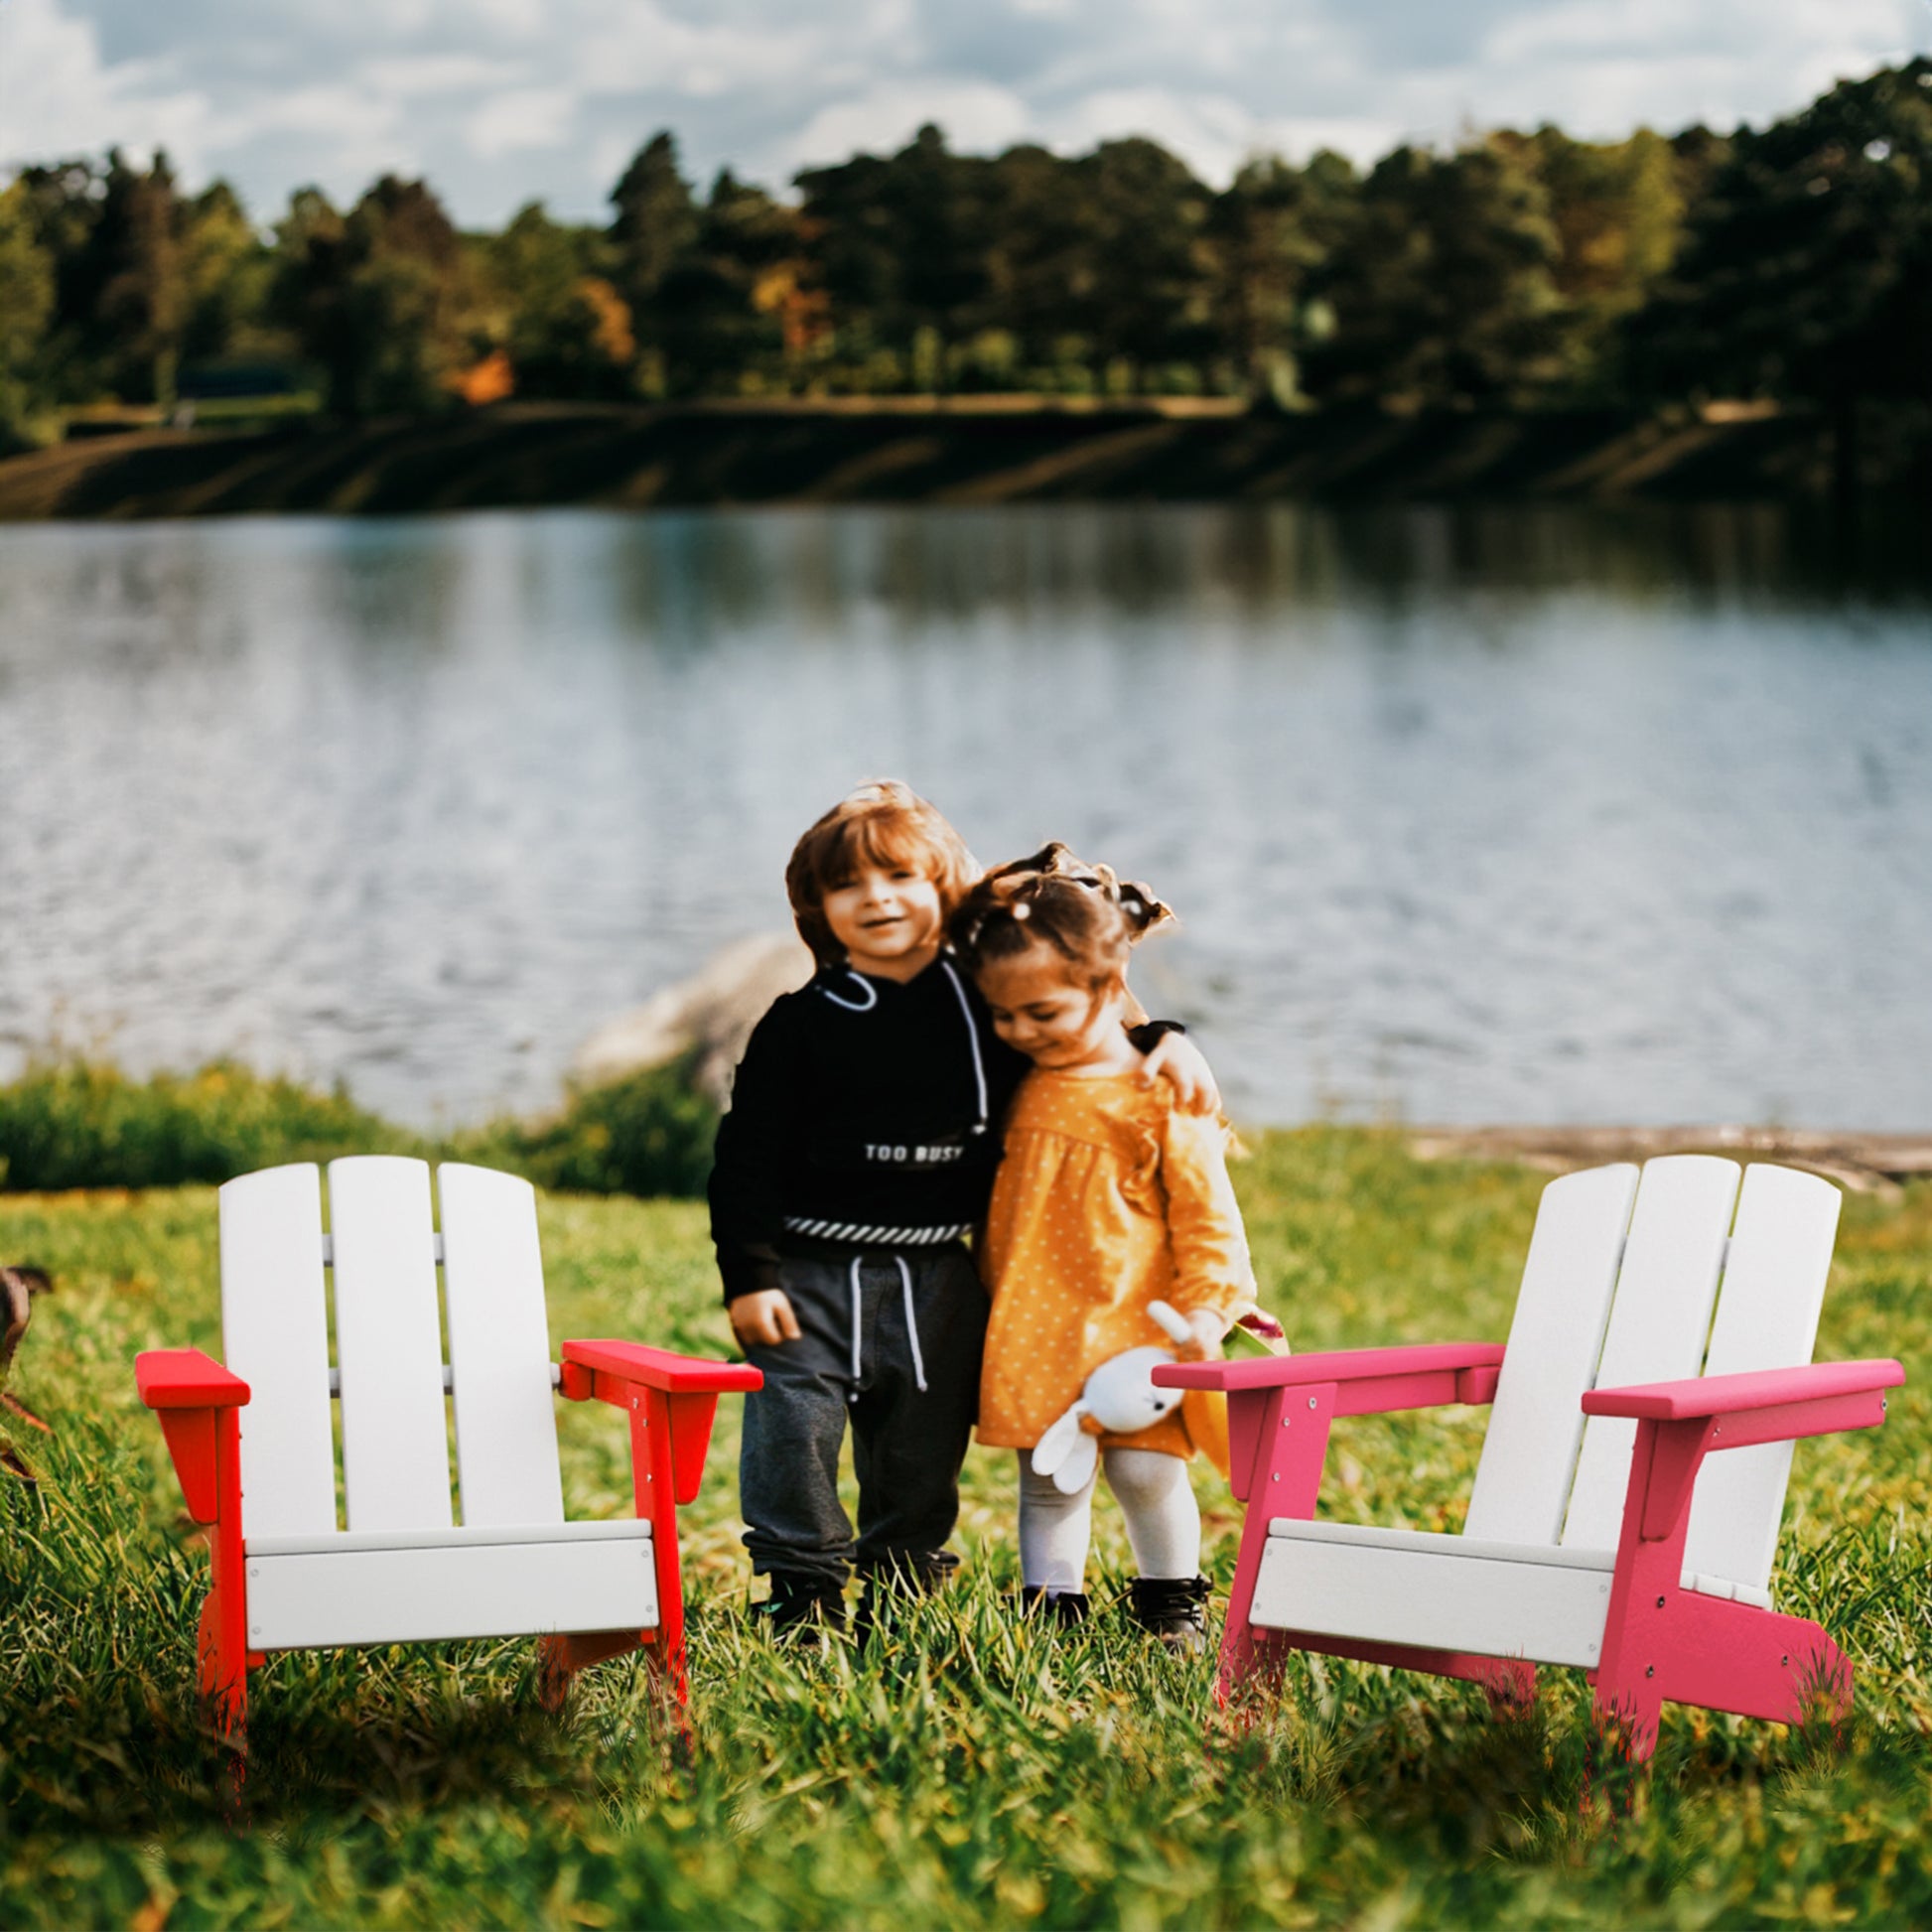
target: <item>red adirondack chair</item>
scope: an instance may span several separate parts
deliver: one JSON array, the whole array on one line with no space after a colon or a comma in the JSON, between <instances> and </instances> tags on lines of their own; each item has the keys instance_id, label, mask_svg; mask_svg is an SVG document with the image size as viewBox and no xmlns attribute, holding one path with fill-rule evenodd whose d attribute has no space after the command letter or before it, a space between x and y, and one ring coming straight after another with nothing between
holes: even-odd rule
<instances>
[{"instance_id":1,"label":"red adirondack chair","mask_svg":"<svg viewBox=\"0 0 1932 1932\"><path fill-rule=\"evenodd\" d=\"M430 1169L422 1162L382 1157L339 1160L329 1167L331 1229L324 1233L319 1169L297 1164L239 1177L219 1189L224 1367L197 1349L148 1350L136 1359L137 1389L160 1418L193 1518L211 1527L211 1586L200 1625L201 1687L230 1735L245 1725L248 1670L283 1649L543 1634L545 1695L560 1703L574 1670L644 1644L680 1709L688 1698L675 1505L696 1497L719 1393L759 1387L759 1370L607 1339L565 1342L559 1366L550 1358L533 1189L519 1177L452 1163L438 1170L441 1230L432 1221ZM564 1520L553 1394L612 1403L628 1413L637 1519L603 1523ZM340 1395L346 1526L339 1526L331 1398ZM452 1511L448 1402L453 1403L462 1524ZM331 1368L325 1270L333 1275L337 1367ZM437 1285L440 1267L448 1312L447 1366Z\"/></svg>"}]
</instances>

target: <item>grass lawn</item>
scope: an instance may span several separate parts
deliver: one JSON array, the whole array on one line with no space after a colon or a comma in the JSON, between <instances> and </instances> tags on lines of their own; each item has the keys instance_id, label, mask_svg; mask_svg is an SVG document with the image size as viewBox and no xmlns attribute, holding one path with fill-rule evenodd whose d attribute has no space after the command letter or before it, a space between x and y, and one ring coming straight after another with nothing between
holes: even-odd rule
<instances>
[{"instance_id":1,"label":"grass lawn","mask_svg":"<svg viewBox=\"0 0 1932 1932\"><path fill-rule=\"evenodd\" d=\"M1653 1768L1587 1778L1587 1691L1579 1674L1550 1671L1532 1718L1498 1725L1471 1687L1339 1663L1295 1666L1293 1702L1245 1733L1215 1723L1206 1662L1178 1665L1108 1617L1072 1635L1018 1624L1005 1601L1016 1581L1009 1458L976 1450L967 1467L962 1582L863 1654L776 1654L750 1626L734 1503L737 1404L725 1401L704 1495L686 1514L696 1753L672 1753L634 1658L588 1673L561 1721L536 1706L531 1641L279 1658L255 1676L247 1796L233 1809L221 1750L197 1724L190 1643L205 1574L155 1423L134 1401L133 1353L168 1342L218 1349L214 1195L207 1188L0 1196L0 1261L40 1263L57 1276L15 1369L15 1391L57 1426L53 1439L13 1430L45 1475L38 1498L0 1489L0 1925L164 1926L310 1924L1377 1926L1606 1921L1666 1925L1932 1923L1932 1183L1893 1199L1848 1198L1819 1355L1900 1355L1913 1375L1883 1430L1800 1445L1774 1587L1782 1607L1822 1618L1854 1657L1859 1713L1841 1741L1670 1707ZM1392 1136L1314 1128L1265 1137L1239 1174L1265 1295L1299 1348L1504 1335L1541 1176L1514 1167L1417 1164ZM553 1338L607 1332L714 1352L727 1343L699 1204L548 1195L541 1200ZM1452 1410L1337 1425L1323 1512L1430 1529L1457 1524L1480 1439L1481 1412ZM560 1418L572 1514L625 1513L629 1486L619 1418L566 1405ZM1209 1571L1223 1592L1232 1571L1237 1511L1202 1463ZM1105 1602L1124 1587L1125 1539L1103 1503L1091 1586Z\"/></svg>"}]
</instances>

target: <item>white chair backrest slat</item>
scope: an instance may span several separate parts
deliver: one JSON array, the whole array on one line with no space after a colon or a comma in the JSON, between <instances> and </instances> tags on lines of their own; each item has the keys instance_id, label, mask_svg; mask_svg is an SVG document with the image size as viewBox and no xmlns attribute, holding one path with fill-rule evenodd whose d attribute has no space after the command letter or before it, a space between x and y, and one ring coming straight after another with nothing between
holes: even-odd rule
<instances>
[{"instance_id":1,"label":"white chair backrest slat","mask_svg":"<svg viewBox=\"0 0 1932 1932\"><path fill-rule=\"evenodd\" d=\"M357 1531L452 1527L453 1519L429 1170L423 1162L390 1157L358 1157L335 1161L329 1168L338 1359L341 1381L345 1496L348 1529Z\"/></svg>"},{"instance_id":2,"label":"white chair backrest slat","mask_svg":"<svg viewBox=\"0 0 1932 1932\"><path fill-rule=\"evenodd\" d=\"M1582 1431L1581 1397L1591 1384L1638 1179L1637 1168L1624 1164L1564 1175L1543 1190L1465 1525L1467 1536L1509 1542L1555 1545L1571 1486Z\"/></svg>"},{"instance_id":3,"label":"white chair backrest slat","mask_svg":"<svg viewBox=\"0 0 1932 1932\"><path fill-rule=\"evenodd\" d=\"M311 1163L265 1170L227 1181L218 1192L223 1356L227 1367L249 1384L252 1399L239 1410L243 1526L247 1535L325 1534L338 1528L319 1170Z\"/></svg>"},{"instance_id":4,"label":"white chair backrest slat","mask_svg":"<svg viewBox=\"0 0 1932 1932\"><path fill-rule=\"evenodd\" d=\"M1689 1155L1653 1159L1645 1166L1593 1386L1608 1388L1695 1377L1701 1370L1739 1178L1738 1165L1717 1156ZM1565 1546L1613 1550L1619 1542L1636 1427L1629 1419L1596 1417L1586 1428L1562 1539Z\"/></svg>"},{"instance_id":5,"label":"white chair backrest slat","mask_svg":"<svg viewBox=\"0 0 1932 1932\"><path fill-rule=\"evenodd\" d=\"M563 1521L563 1503L534 1189L519 1176L449 1163L438 1173L463 1521L469 1527L549 1524Z\"/></svg>"},{"instance_id":6,"label":"white chair backrest slat","mask_svg":"<svg viewBox=\"0 0 1932 1932\"><path fill-rule=\"evenodd\" d=\"M1820 1176L1768 1164L1756 1164L1746 1171L1705 1373L1715 1375L1800 1366L1812 1358L1841 1206L1840 1190ZM1685 1569L1759 1589L1767 1587L1780 1526L1794 1444L1767 1444L1708 1455L1698 1478L1685 1557Z\"/></svg>"}]
</instances>

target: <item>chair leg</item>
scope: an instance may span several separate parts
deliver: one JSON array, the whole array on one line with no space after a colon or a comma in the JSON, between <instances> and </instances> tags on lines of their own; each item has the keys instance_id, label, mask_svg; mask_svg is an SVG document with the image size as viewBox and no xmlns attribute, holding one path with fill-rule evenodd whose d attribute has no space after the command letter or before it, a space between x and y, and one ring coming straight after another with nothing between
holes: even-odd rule
<instances>
[{"instance_id":1,"label":"chair leg","mask_svg":"<svg viewBox=\"0 0 1932 1932\"><path fill-rule=\"evenodd\" d=\"M1465 1673L1486 1693L1492 1718L1510 1720L1522 1716L1534 1707L1536 1696L1536 1667L1522 1658L1473 1659L1475 1666Z\"/></svg>"},{"instance_id":2,"label":"chair leg","mask_svg":"<svg viewBox=\"0 0 1932 1932\"><path fill-rule=\"evenodd\" d=\"M246 1583L237 1509L231 1508L215 1521L210 1540L210 1583L198 1629L198 1660L201 1693L217 1732L239 1750L246 1749L247 1682L250 1659L247 1635Z\"/></svg>"},{"instance_id":3,"label":"chair leg","mask_svg":"<svg viewBox=\"0 0 1932 1932\"><path fill-rule=\"evenodd\" d=\"M637 1648L643 1639L642 1633L630 1630L559 1633L542 1638L539 1650L538 1696L543 1708L554 1713L560 1711L567 1701L571 1680L582 1669Z\"/></svg>"},{"instance_id":4,"label":"chair leg","mask_svg":"<svg viewBox=\"0 0 1932 1932\"><path fill-rule=\"evenodd\" d=\"M247 1654L228 1625L222 1590L211 1587L203 1609L198 1630L198 1658L200 1690L211 1724L220 1736L239 1751L245 1751L247 1716Z\"/></svg>"},{"instance_id":5,"label":"chair leg","mask_svg":"<svg viewBox=\"0 0 1932 1932\"><path fill-rule=\"evenodd\" d=\"M1667 1700L1793 1725L1822 1710L1836 1724L1851 1710L1851 1667L1832 1638L1816 1622L1684 1589L1673 1574L1680 1560L1674 1551L1662 1562L1650 1554L1661 1546L1647 1544L1629 1560L1612 1596L1593 1697L1599 1721L1627 1729L1635 1761L1647 1760L1656 1747L1662 1704Z\"/></svg>"}]
</instances>

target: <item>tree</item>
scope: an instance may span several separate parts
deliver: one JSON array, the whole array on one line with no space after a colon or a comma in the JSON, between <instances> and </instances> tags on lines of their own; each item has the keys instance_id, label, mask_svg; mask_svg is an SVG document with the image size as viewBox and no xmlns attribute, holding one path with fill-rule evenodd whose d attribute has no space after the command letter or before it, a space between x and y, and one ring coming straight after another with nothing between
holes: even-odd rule
<instances>
[{"instance_id":1,"label":"tree","mask_svg":"<svg viewBox=\"0 0 1932 1932\"><path fill-rule=\"evenodd\" d=\"M1839 411L1847 436L1855 431L1858 399L1874 396L1932 404L1932 61L1921 59L1834 88L1802 112L1757 133L1741 129L1711 176L1708 197L1693 216L1687 242L1658 298L1630 322L1630 352L1654 390L1820 401Z\"/></svg>"},{"instance_id":2,"label":"tree","mask_svg":"<svg viewBox=\"0 0 1932 1932\"><path fill-rule=\"evenodd\" d=\"M27 184L17 181L0 190L0 452L25 438L44 399L44 350L55 308L56 278L53 256L37 236Z\"/></svg>"},{"instance_id":3,"label":"tree","mask_svg":"<svg viewBox=\"0 0 1932 1932\"><path fill-rule=\"evenodd\" d=\"M763 191L741 181L727 168L716 177L703 209L694 244L661 287L662 336L672 387L687 391L731 391L746 383L783 386L787 379L787 314L795 328L812 304L802 298L804 283L798 219Z\"/></svg>"},{"instance_id":4,"label":"tree","mask_svg":"<svg viewBox=\"0 0 1932 1932\"><path fill-rule=\"evenodd\" d=\"M1494 144L1530 171L1542 188L1558 246L1551 276L1561 308L1562 383L1572 393L1606 393L1622 387L1620 321L1646 301L1668 270L1680 244L1685 220L1684 172L1670 143L1645 128L1615 144L1581 143L1548 124L1529 136L1497 134Z\"/></svg>"},{"instance_id":5,"label":"tree","mask_svg":"<svg viewBox=\"0 0 1932 1932\"><path fill-rule=\"evenodd\" d=\"M257 234L238 196L225 182L217 181L183 207L182 246L186 304L181 349L185 361L211 360L239 355L286 355L293 345L286 333L273 327L270 312L274 258Z\"/></svg>"},{"instance_id":6,"label":"tree","mask_svg":"<svg viewBox=\"0 0 1932 1932\"><path fill-rule=\"evenodd\" d=\"M1318 289L1334 310L1334 334L1309 354L1311 388L1325 398L1398 397L1420 403L1520 400L1554 374L1558 300L1552 272L1560 249L1540 185L1503 147L1486 143L1443 157L1400 146L1370 172Z\"/></svg>"},{"instance_id":7,"label":"tree","mask_svg":"<svg viewBox=\"0 0 1932 1932\"><path fill-rule=\"evenodd\" d=\"M945 387L949 347L986 325L994 222L990 203L991 163L951 154L938 127L927 123L906 147L888 159L862 154L834 167L803 172L796 178L813 278L825 294L832 322L851 349L874 343L889 349L913 388Z\"/></svg>"},{"instance_id":8,"label":"tree","mask_svg":"<svg viewBox=\"0 0 1932 1932\"><path fill-rule=\"evenodd\" d=\"M1034 380L1042 387L1092 386L1096 345L1088 332L1094 321L1090 306L1097 279L1094 211L1071 180L1071 165L1038 145L1023 144L1006 151L991 164L991 236L987 254L986 321L1015 337L1022 362L1034 371Z\"/></svg>"},{"instance_id":9,"label":"tree","mask_svg":"<svg viewBox=\"0 0 1932 1932\"><path fill-rule=\"evenodd\" d=\"M636 348L629 308L606 272L611 248L598 228L555 222L539 202L521 208L501 234L484 243L487 271L504 318L496 330L512 365L517 391L527 395L583 399L614 398L624 394Z\"/></svg>"},{"instance_id":10,"label":"tree","mask_svg":"<svg viewBox=\"0 0 1932 1932\"><path fill-rule=\"evenodd\" d=\"M1209 313L1210 261L1202 242L1209 206L1209 194L1178 159L1151 140L1138 137L1106 142L1072 164L1072 185L1089 208L1090 259L1083 320L1103 360L1124 365L1122 372L1136 387L1149 364L1197 358L1210 348Z\"/></svg>"},{"instance_id":11,"label":"tree","mask_svg":"<svg viewBox=\"0 0 1932 1932\"><path fill-rule=\"evenodd\" d=\"M55 264L55 311L45 357L51 391L62 401L90 401L106 391L131 399L171 400L187 307L182 250L182 213L165 154L158 153L145 173L115 149L102 165L83 158L24 170L20 177L37 239Z\"/></svg>"},{"instance_id":12,"label":"tree","mask_svg":"<svg viewBox=\"0 0 1932 1932\"><path fill-rule=\"evenodd\" d=\"M145 396L167 407L173 403L189 295L182 243L182 210L165 154L158 150L148 172L136 171L117 150L110 153L99 217L89 238L100 264L100 285L94 321L111 347L109 363L121 395Z\"/></svg>"},{"instance_id":13,"label":"tree","mask_svg":"<svg viewBox=\"0 0 1932 1932\"><path fill-rule=\"evenodd\" d=\"M697 234L698 217L690 187L679 172L675 138L662 130L639 150L613 191L614 218L609 231L617 290L626 304L644 351L638 367L638 381L647 393L661 393L665 385L663 340L666 312L660 297L667 278L686 262Z\"/></svg>"},{"instance_id":14,"label":"tree","mask_svg":"<svg viewBox=\"0 0 1932 1932\"><path fill-rule=\"evenodd\" d=\"M35 239L51 261L54 273L54 307L40 358L46 390L55 402L92 401L108 384L102 360L108 345L101 342L96 321L103 263L91 240L100 218L104 184L103 166L90 158L73 158L24 169L18 179Z\"/></svg>"},{"instance_id":15,"label":"tree","mask_svg":"<svg viewBox=\"0 0 1932 1932\"><path fill-rule=\"evenodd\" d=\"M1277 157L1260 157L1245 164L1224 192L1215 197L1204 230L1212 261L1211 306L1220 348L1234 363L1250 396L1288 403L1299 393L1299 357L1313 334L1309 294L1314 275L1327 261L1344 226L1357 185L1354 169L1343 157L1322 150L1301 171Z\"/></svg>"},{"instance_id":16,"label":"tree","mask_svg":"<svg viewBox=\"0 0 1932 1932\"><path fill-rule=\"evenodd\" d=\"M348 417L427 410L448 404L451 380L471 357L466 328L468 299L460 237L427 185L383 176L344 217L316 190L299 191L277 235L283 263L276 290L277 309L297 333L305 352L325 373L330 408Z\"/></svg>"}]
</instances>

